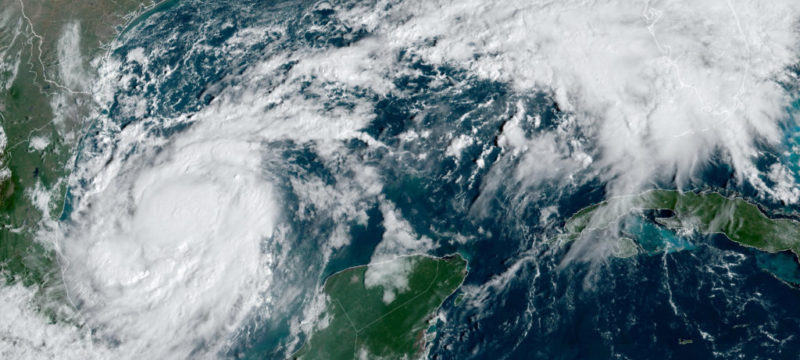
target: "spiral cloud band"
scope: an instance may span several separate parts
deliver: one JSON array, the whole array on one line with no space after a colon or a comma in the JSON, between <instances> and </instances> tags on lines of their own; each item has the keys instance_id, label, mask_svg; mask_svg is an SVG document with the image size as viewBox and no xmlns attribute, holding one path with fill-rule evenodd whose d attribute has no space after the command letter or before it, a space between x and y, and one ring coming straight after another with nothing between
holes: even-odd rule
<instances>
[{"instance_id":1,"label":"spiral cloud band","mask_svg":"<svg viewBox=\"0 0 800 360\"><path fill-rule=\"evenodd\" d=\"M440 243L429 233L423 234L387 196L382 182L398 174L385 169L402 161L441 162L458 169L462 161L476 164L468 173L449 173L440 180L468 189L480 178L473 202L463 204L464 218L484 216L500 189L509 189L509 217L523 212L545 185L581 185L598 180L607 196L630 194L666 181L680 189L697 177L699 170L718 158L730 165L737 183L751 185L760 196L788 203L800 201L800 189L784 163L775 161L769 174L756 166L760 150L781 151L790 96L782 84L796 79L790 69L798 60L800 4L795 0L783 1L592 1L379 0L364 2L320 2L310 8L254 10L229 5L247 19L242 26L203 12L205 7L187 1L191 16L199 16L186 34L160 23L157 13L141 23L161 32L153 39L135 29L109 46L113 50L94 62L98 76L78 72L69 83L89 87L96 106L70 180L71 206L63 220L43 231L40 240L57 248L68 296L92 337L68 326L51 326L63 343L73 342L77 358L95 357L178 358L213 358L225 351L255 313L296 301L293 295L314 291L334 250L350 244L353 224L370 229L368 210L380 215L380 243L363 259L376 261L416 252L432 252ZM449 113L447 105L417 95L414 81L458 95L490 82L506 92L512 106L488 96L438 133L423 128L428 114ZM314 250L298 255L316 259L308 274L275 276L290 245ZM526 256L490 282L465 288L485 295L505 286L528 260ZM543 94L559 113L549 126L522 101L533 94ZM609 256L601 243L577 242L566 259ZM27 304L30 297L22 287L0 291L0 298ZM20 326L40 326L26 306L16 306ZM469 113L494 106L507 109L468 124ZM313 315L307 303L304 319L292 319L292 342ZM543 225L559 212L555 203L540 211ZM394 269L393 288L403 288L402 269ZM280 237L294 230L299 241L282 245ZM442 140L448 144L441 150L420 141ZM370 274L370 284L380 284L382 274ZM500 118L489 136L483 126ZM70 37L79 37L79 24L70 27ZM272 287L281 280L290 285L277 291ZM469 241L464 234L453 234L455 241ZM377 120L379 114L403 119ZM395 294L387 291L384 301L391 302Z\"/></svg>"},{"instance_id":2,"label":"spiral cloud band","mask_svg":"<svg viewBox=\"0 0 800 360\"><path fill-rule=\"evenodd\" d=\"M90 326L104 329L132 353L186 357L199 344L213 344L237 326L269 283L270 256L262 251L262 244L272 236L280 206L259 163L259 144L198 134L203 129L192 129L157 151L150 149L139 150L116 167L111 166L97 177L110 179L84 198L68 243L64 244L64 257L69 260L65 275L70 297L88 317Z\"/></svg>"}]
</instances>

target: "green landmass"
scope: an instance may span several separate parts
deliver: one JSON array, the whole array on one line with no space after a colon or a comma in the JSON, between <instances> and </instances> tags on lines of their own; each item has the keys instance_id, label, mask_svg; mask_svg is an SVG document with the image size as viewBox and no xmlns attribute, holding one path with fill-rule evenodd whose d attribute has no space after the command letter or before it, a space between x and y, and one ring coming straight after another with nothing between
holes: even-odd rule
<instances>
[{"instance_id":1,"label":"green landmass","mask_svg":"<svg viewBox=\"0 0 800 360\"><path fill-rule=\"evenodd\" d=\"M565 222L566 239L573 240L588 232L604 230L614 225L622 217L637 211L650 210L668 210L672 212L671 217L656 218L657 222L671 229L692 229L706 234L719 233L740 244L773 253L789 250L796 254L800 253L800 222L789 219L772 219L765 215L757 206L739 198L730 198L714 192L681 192L674 190L653 190L641 194L614 198L585 208L579 211Z\"/></svg>"},{"instance_id":2,"label":"green landmass","mask_svg":"<svg viewBox=\"0 0 800 360\"><path fill-rule=\"evenodd\" d=\"M35 240L35 235L43 219L56 219L61 213L66 192L66 178L69 174L75 147L88 120L93 103L90 86L96 75L90 62L104 54L108 44L122 28L153 3L149 0L108 0L64 1L0 0L0 122L7 140L6 146L0 149L0 172L10 169L10 176L0 176L0 272L9 282L20 281L27 285L59 283L60 279L55 255L50 247Z\"/></svg>"},{"instance_id":3,"label":"green landmass","mask_svg":"<svg viewBox=\"0 0 800 360\"><path fill-rule=\"evenodd\" d=\"M437 258L420 255L400 258L391 261L351 268L330 276L324 284L325 308L318 316L309 340L298 352L292 355L291 359L346 359L363 358L412 359L421 356L426 343L425 334L430 319L446 298L457 290L467 274L467 262L459 255ZM384 272L405 264L406 271L407 286L404 290L398 291L387 305L385 292L390 290L381 285L368 286L364 281L368 271Z\"/></svg>"}]
</instances>

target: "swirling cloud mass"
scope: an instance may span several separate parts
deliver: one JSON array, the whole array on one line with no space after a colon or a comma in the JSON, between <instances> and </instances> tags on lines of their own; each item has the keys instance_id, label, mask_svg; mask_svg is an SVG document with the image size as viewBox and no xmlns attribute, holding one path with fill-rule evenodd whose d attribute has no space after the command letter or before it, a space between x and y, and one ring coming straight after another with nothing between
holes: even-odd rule
<instances>
[{"instance_id":1,"label":"swirling cloud mass","mask_svg":"<svg viewBox=\"0 0 800 360\"><path fill-rule=\"evenodd\" d=\"M701 168L719 157L732 166L739 181L751 183L764 197L789 203L800 200L795 181L782 164L775 164L772 176L757 169L756 158L763 147L781 149L791 98L783 83L796 80L790 68L798 61L800 5L797 1L548 1L408 0L351 4L321 3L307 12L335 9L340 28L368 33L360 39L351 34L347 47L291 46L283 42L295 24L267 20L239 29L216 49L198 39L175 65L158 65L151 60L170 55L171 39L150 47L130 45L137 33L120 37L99 64L95 78L69 80L92 85L97 108L87 138L79 150L70 184L72 206L68 219L50 224L40 237L58 249L69 300L77 310L84 328L56 327L61 343L74 341L77 357L211 358L231 347L253 316L267 317L301 290L275 286L277 266L286 262L287 233L295 232L286 219L325 217L335 230L318 249L324 259L350 241L347 223L365 224L366 203L375 202L389 224L374 259L435 249L432 239L414 232L383 194L380 170L374 163L365 164L346 147L356 139L371 151L407 156L364 129L375 119L376 98L406 95L396 79L416 73L398 60L407 53L423 64L454 67L474 78L503 83L516 94L547 93L565 115L558 126L531 134L542 119L517 114L503 125L497 143L505 157L515 159L514 168L491 169L483 190L505 183L519 184L522 192L546 182L577 182L600 178L609 196L627 194L669 181L680 187L691 183ZM205 103L179 110L161 102L183 100L147 90L165 86L182 61L204 56L243 63L204 88ZM300 172L279 164L286 148L313 149L316 161L340 172L331 176ZM452 141L446 155L460 160L462 150L482 143L465 134ZM27 314L26 295L17 287L1 289L0 295ZM43 326L21 314L14 326ZM428 135L407 132L407 142ZM157 15L143 24L168 20ZM456 81L443 75L440 84ZM225 29L221 21L208 25Z\"/></svg>"}]
</instances>

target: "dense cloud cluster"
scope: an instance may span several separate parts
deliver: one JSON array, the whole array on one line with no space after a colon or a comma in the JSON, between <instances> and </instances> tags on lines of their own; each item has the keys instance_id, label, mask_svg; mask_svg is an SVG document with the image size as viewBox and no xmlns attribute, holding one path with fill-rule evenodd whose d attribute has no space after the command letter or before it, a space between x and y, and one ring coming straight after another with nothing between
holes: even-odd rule
<instances>
[{"instance_id":1,"label":"dense cloud cluster","mask_svg":"<svg viewBox=\"0 0 800 360\"><path fill-rule=\"evenodd\" d=\"M800 4L795 1L647 1L635 4L619 1L543 1L413 0L325 6L323 11L336 11L343 28L360 29L371 35L343 47L267 47L264 56L205 89L211 100L196 110L173 116L159 116L154 109L162 107L141 89L155 88L177 68L159 68L148 60L166 54L170 49L125 49L99 60L99 77L92 90L97 102L92 139L81 148L70 184L75 206L69 219L42 236L59 248L69 296L103 345L114 344L125 354L146 354L153 358L213 357L246 321L252 310L270 301L269 291L277 255L264 250L276 241L283 217L303 218L311 206L340 223L365 221L362 198L376 199L385 222L384 242L377 246L373 261L435 248L430 238L415 233L390 202L379 195L383 184L375 169L346 154L344 142L355 139L374 149L389 148L363 130L374 118L374 98L398 91L392 77L414 71L397 65L399 52L412 52L427 64L452 66L479 78L505 83L518 93L546 92L566 115L558 128L527 135L521 123L541 121L521 114L505 124L496 145L521 158L514 169L494 170L492 176L512 178L526 188L586 171L606 182L609 196L632 193L672 177L678 188L691 180L714 154L722 154L743 181L748 181L765 194L790 202L798 200L794 179L778 164L768 176L780 186L767 187L753 163L760 144L781 147L781 129L790 95L779 85L798 58ZM327 183L309 177L290 180L300 206L289 214L268 163L281 160L273 152L276 146L307 144L323 161L340 167L350 174ZM289 31L279 25L242 28L220 46L219 57L237 57L259 43L273 44ZM69 84L84 87L83 70L75 68L67 45L78 42L79 23L66 28L61 63ZM385 285L387 303L405 286L402 277L367 273L371 285ZM475 141L465 134L452 142L446 153L456 158ZM324 249L325 257L349 241L343 227ZM518 260L509 272L487 284L487 289L501 286L522 265ZM25 299L15 287L0 296ZM207 44L197 40L192 51L209 51Z\"/></svg>"}]
</instances>

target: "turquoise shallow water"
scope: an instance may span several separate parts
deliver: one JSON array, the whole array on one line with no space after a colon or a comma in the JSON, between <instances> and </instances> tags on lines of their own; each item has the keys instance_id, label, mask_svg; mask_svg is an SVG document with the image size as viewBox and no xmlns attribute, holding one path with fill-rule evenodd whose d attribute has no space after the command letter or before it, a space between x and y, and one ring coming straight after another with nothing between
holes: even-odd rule
<instances>
[{"instance_id":1,"label":"turquoise shallow water","mask_svg":"<svg viewBox=\"0 0 800 360\"><path fill-rule=\"evenodd\" d=\"M327 113L363 106L372 120L360 131L382 144L378 148L358 139L343 140L341 156L330 162L313 142L278 139L263 143L265 171L272 175L286 219L285 242L264 250L282 255L269 296L275 298L239 332L230 351L220 356L241 359L280 359L300 346L304 335L296 329L318 286L328 274L368 261L392 224L387 224L378 200L391 203L416 234L430 239L435 256L459 251L469 260L470 273L465 283L464 301L457 306L451 298L441 308L445 321L435 322L430 358L447 359L677 359L725 357L742 358L796 359L800 343L800 291L773 277L770 272L793 284L800 274L792 255L757 253L718 236L682 235L656 223L648 216L629 216L623 223L623 233L637 241L644 254L595 264L580 262L561 264L569 248L551 248L546 242L575 211L604 199L606 184L588 172L578 172L570 182L548 181L523 191L512 175L520 159L506 154L498 144L498 136L521 103L526 116L540 123L520 122L525 135L557 133L569 115L561 110L547 91L519 93L511 84L483 79L456 64L432 65L415 55L413 46L380 59L391 65L384 76L398 91L382 94L306 76L299 95L308 102L326 100L322 107ZM131 26L112 55L122 63L120 71L132 84L119 90L105 113L122 128L139 120L123 112L125 96L140 95L149 99L145 113L155 119L194 114L212 105L215 97L226 91L236 92L244 81L240 75L262 60L283 61L281 56L347 48L376 35L363 28L350 27L332 7L313 8L312 2L180 1L155 10ZM382 186L379 196L364 199L364 222L334 223L332 214L301 200L308 184L336 187L339 180L359 177L351 162L375 168ZM723 162L711 163L702 172L695 185L752 194L752 189L730 187L731 168ZM298 62L286 60L259 84L258 94L269 95ZM230 39L257 28L262 39L236 48L221 48ZM452 138L463 135L475 139L456 157L445 154ZM127 55L142 47L151 56L148 70L127 61ZM322 252L337 235L350 240L324 258ZM792 153L785 158L794 174L798 173L798 154ZM81 145L89 153L97 141L90 132ZM168 136L184 130L155 126L152 130ZM412 141L403 140L412 132L423 135ZM693 339L693 344L680 345L678 339ZM345 10L355 2L336 2ZM782 339L780 348L770 338Z\"/></svg>"},{"instance_id":2,"label":"turquoise shallow water","mask_svg":"<svg viewBox=\"0 0 800 360\"><path fill-rule=\"evenodd\" d=\"M697 242L709 236L693 233L688 236L680 236L676 231L657 224L642 216L630 215L623 221L624 225L622 231L637 242L647 255L656 255L673 252L697 249ZM800 263L795 255L791 252L769 253L752 249L759 267L765 271L790 284L800 287Z\"/></svg>"},{"instance_id":3,"label":"turquoise shallow water","mask_svg":"<svg viewBox=\"0 0 800 360\"><path fill-rule=\"evenodd\" d=\"M800 121L800 99L794 101L790 107L786 109L788 115L787 116L784 132L785 135L783 140L784 152L778 157L778 161L789 169L795 182L800 183Z\"/></svg>"},{"instance_id":4,"label":"turquoise shallow water","mask_svg":"<svg viewBox=\"0 0 800 360\"><path fill-rule=\"evenodd\" d=\"M769 273L773 274L779 278L796 286L800 286L800 266L798 266L798 258L792 253L788 252L784 252L772 254L756 251L754 251L755 256L760 267Z\"/></svg>"},{"instance_id":5,"label":"turquoise shallow water","mask_svg":"<svg viewBox=\"0 0 800 360\"><path fill-rule=\"evenodd\" d=\"M694 250L695 246L690 238L684 237L679 235L674 231L660 225L656 224L641 216L629 215L623 222L623 232L628 233L631 238L635 239L646 253L652 255L658 254L664 252L672 252L686 250Z\"/></svg>"}]
</instances>

